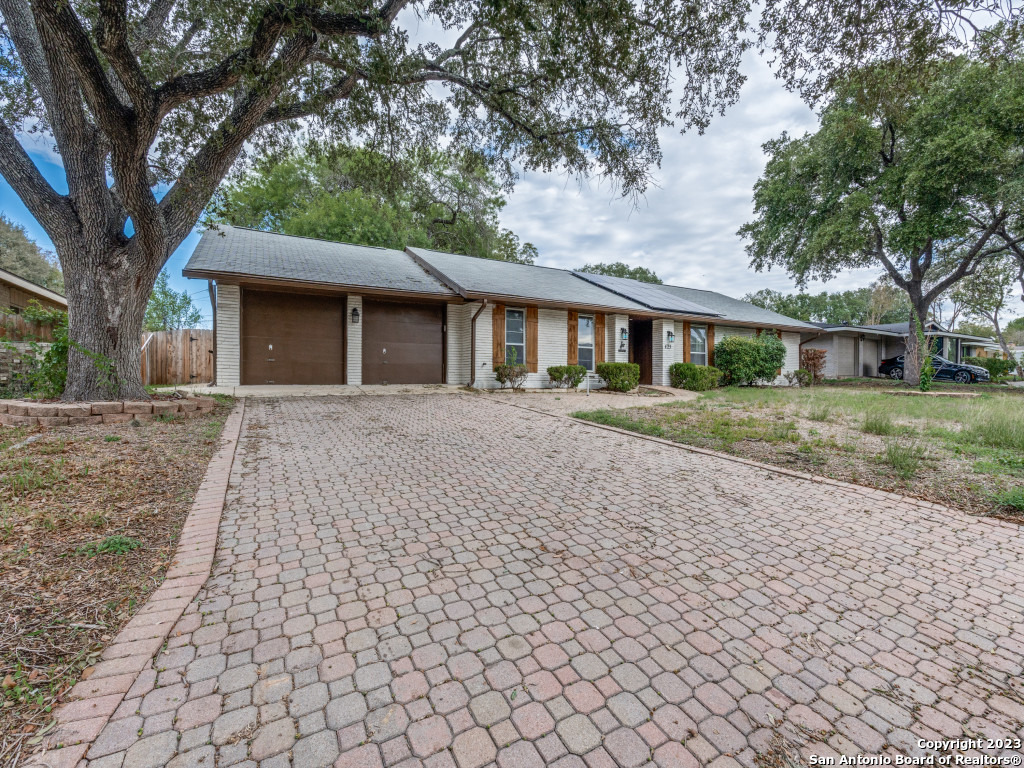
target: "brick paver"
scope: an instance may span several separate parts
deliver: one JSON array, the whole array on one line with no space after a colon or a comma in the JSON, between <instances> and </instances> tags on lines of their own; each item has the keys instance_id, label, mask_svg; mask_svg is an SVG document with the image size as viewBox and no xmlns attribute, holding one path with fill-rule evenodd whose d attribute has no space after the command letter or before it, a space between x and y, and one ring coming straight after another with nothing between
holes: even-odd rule
<instances>
[{"instance_id":1,"label":"brick paver","mask_svg":"<svg viewBox=\"0 0 1024 768\"><path fill-rule=\"evenodd\" d=\"M176 624L150 671L141 674L87 753L93 768L165 764L205 766L393 766L754 765L757 754L800 748L805 754L918 753L917 738L1024 735L1024 691L1020 683L1024 630L1024 539L1019 528L883 493L807 480L538 413L478 396L398 396L253 400L247 406L211 576Z\"/></svg>"}]
</instances>

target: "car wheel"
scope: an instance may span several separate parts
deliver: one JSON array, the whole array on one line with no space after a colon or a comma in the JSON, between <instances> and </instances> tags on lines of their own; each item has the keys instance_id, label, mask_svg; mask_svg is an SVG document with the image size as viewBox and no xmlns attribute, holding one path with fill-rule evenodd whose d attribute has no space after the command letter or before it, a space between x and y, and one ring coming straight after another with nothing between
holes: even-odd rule
<instances>
[{"instance_id":1,"label":"car wheel","mask_svg":"<svg viewBox=\"0 0 1024 768\"><path fill-rule=\"evenodd\" d=\"M955 374L954 379L957 383L964 384L968 384L972 382L972 377L970 373L966 371L959 371Z\"/></svg>"},{"instance_id":2,"label":"car wheel","mask_svg":"<svg viewBox=\"0 0 1024 768\"><path fill-rule=\"evenodd\" d=\"M901 380L903 377L903 368L895 368L890 371L890 378L897 380Z\"/></svg>"}]
</instances>

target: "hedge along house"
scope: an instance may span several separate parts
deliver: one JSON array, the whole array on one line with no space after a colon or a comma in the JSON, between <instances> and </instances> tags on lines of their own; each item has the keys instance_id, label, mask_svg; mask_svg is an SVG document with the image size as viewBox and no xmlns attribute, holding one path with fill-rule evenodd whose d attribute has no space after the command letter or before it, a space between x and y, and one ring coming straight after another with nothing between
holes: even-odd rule
<instances>
[{"instance_id":1,"label":"hedge along house","mask_svg":"<svg viewBox=\"0 0 1024 768\"><path fill-rule=\"evenodd\" d=\"M668 385L670 364L677 362L713 363L714 342L730 335L753 336L766 330L779 334L788 349L783 371L798 368L800 333L818 330L813 326L716 293L410 248L402 251L310 239L221 225L204 233L182 274L211 281L218 386L278 384L448 384L495 388L494 365L514 358L528 366L527 388L549 387L547 367L579 363L592 372L599 362L637 362L643 384ZM593 372L590 386L603 385Z\"/></svg>"}]
</instances>

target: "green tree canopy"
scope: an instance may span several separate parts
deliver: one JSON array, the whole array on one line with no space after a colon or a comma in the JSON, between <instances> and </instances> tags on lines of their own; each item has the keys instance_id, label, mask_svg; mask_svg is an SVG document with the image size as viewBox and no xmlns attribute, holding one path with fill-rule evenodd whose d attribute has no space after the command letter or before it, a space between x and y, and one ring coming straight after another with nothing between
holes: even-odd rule
<instances>
[{"instance_id":1,"label":"green tree canopy","mask_svg":"<svg viewBox=\"0 0 1024 768\"><path fill-rule=\"evenodd\" d=\"M648 283L661 284L662 280L650 269L640 266L631 266L622 262L588 264L582 267L578 271L595 274L600 274L631 279Z\"/></svg>"},{"instance_id":2,"label":"green tree canopy","mask_svg":"<svg viewBox=\"0 0 1024 768\"><path fill-rule=\"evenodd\" d=\"M933 76L922 79L917 89L867 110L862 100L862 81L857 73L837 89L823 111L819 131L794 140L786 135L765 145L769 164L754 190L755 219L741 228L754 269L784 268L800 285L811 279L829 280L847 268L879 267L906 294L916 316L925 324L932 303L956 282L977 270L986 260L1008 252L1013 231L1020 231L1024 203L1024 60L1012 59L991 65L961 58L935 65ZM916 360L917 342L912 333L907 353ZM908 366L908 381L916 384L916 370Z\"/></svg>"},{"instance_id":3,"label":"green tree canopy","mask_svg":"<svg viewBox=\"0 0 1024 768\"><path fill-rule=\"evenodd\" d=\"M259 161L251 170L223 185L210 208L209 219L289 234L398 249L415 246L475 256L527 263L536 259L536 249L499 225L499 213L505 204L504 194L492 171L478 155L464 151L453 155L431 149L406 153L395 159L370 149L337 144L325 147L314 141L302 149Z\"/></svg>"},{"instance_id":4,"label":"green tree canopy","mask_svg":"<svg viewBox=\"0 0 1024 768\"><path fill-rule=\"evenodd\" d=\"M196 328L202 323L202 314L186 291L176 292L170 287L168 274L165 270L160 272L155 282L154 287L146 307L143 329L150 332Z\"/></svg>"},{"instance_id":5,"label":"green tree canopy","mask_svg":"<svg viewBox=\"0 0 1024 768\"><path fill-rule=\"evenodd\" d=\"M1016 261L1012 256L1008 255L990 261L974 273L960 281L953 290L957 298L969 316L987 321L992 327L1002 350L1009 359L1015 359L1009 348L1009 342L1002 327L1003 315L1012 300L1018 270Z\"/></svg>"},{"instance_id":6,"label":"green tree canopy","mask_svg":"<svg viewBox=\"0 0 1024 768\"><path fill-rule=\"evenodd\" d=\"M23 227L7 218L4 214L0 213L0 269L4 269L36 284L60 293L64 290L63 276L54 256L38 247L36 243L28 237Z\"/></svg>"},{"instance_id":7,"label":"green tree canopy","mask_svg":"<svg viewBox=\"0 0 1024 768\"><path fill-rule=\"evenodd\" d=\"M823 291L816 294L801 292L787 294L770 289L763 289L744 296L744 300L764 308L794 318L810 322L822 322L838 324L871 325L906 321L911 306L905 294L886 281L880 280L868 287L838 292Z\"/></svg>"}]
</instances>

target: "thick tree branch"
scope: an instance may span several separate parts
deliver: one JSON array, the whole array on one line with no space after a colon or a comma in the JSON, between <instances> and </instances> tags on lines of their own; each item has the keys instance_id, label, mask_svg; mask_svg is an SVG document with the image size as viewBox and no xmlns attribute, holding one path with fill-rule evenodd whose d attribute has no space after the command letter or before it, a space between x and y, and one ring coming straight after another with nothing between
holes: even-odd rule
<instances>
[{"instance_id":1,"label":"thick tree branch","mask_svg":"<svg viewBox=\"0 0 1024 768\"><path fill-rule=\"evenodd\" d=\"M131 49L137 53L148 49L166 23L177 0L154 0L143 18L131 33Z\"/></svg>"},{"instance_id":2,"label":"thick tree branch","mask_svg":"<svg viewBox=\"0 0 1024 768\"><path fill-rule=\"evenodd\" d=\"M44 178L16 138L15 134L4 121L0 121L0 173L33 215L41 224L55 243L64 233L62 229L71 210L66 198L58 194Z\"/></svg>"},{"instance_id":3,"label":"thick tree branch","mask_svg":"<svg viewBox=\"0 0 1024 768\"><path fill-rule=\"evenodd\" d=\"M32 12L27 0L0 0L0 12L3 16L19 59L27 74L32 85L39 94L52 122L55 111L55 97L49 69L39 38Z\"/></svg>"},{"instance_id":4,"label":"thick tree branch","mask_svg":"<svg viewBox=\"0 0 1024 768\"><path fill-rule=\"evenodd\" d=\"M126 0L100 0L100 22L96 31L97 40L100 48L104 53L134 106L137 114L150 115L153 107L153 93L148 79L140 67L137 57L130 47Z\"/></svg>"}]
</instances>

